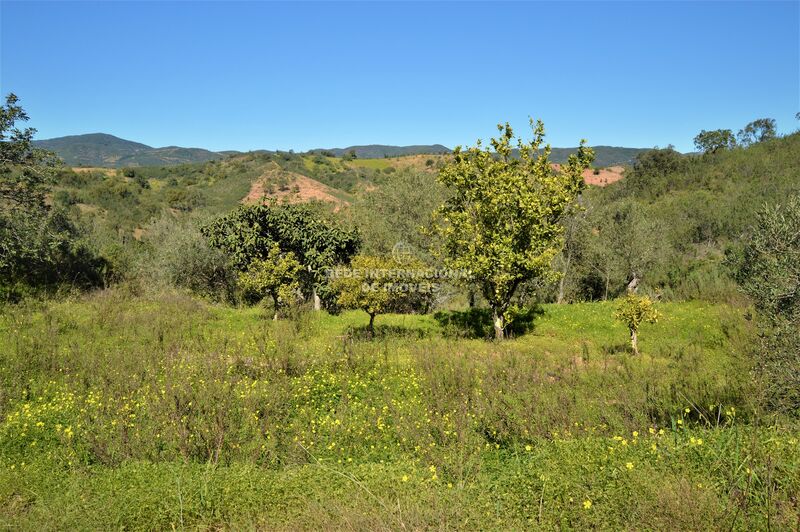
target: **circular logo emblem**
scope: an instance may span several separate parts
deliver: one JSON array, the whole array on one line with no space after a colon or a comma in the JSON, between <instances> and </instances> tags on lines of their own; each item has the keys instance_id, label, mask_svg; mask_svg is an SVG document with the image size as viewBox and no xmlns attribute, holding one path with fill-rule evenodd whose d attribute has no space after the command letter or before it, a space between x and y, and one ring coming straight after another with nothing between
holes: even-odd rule
<instances>
[{"instance_id":1,"label":"circular logo emblem","mask_svg":"<svg viewBox=\"0 0 800 532\"><path fill-rule=\"evenodd\" d=\"M392 256L395 261L400 264L406 264L410 262L413 258L413 249L408 243L400 241L395 244L392 249Z\"/></svg>"}]
</instances>

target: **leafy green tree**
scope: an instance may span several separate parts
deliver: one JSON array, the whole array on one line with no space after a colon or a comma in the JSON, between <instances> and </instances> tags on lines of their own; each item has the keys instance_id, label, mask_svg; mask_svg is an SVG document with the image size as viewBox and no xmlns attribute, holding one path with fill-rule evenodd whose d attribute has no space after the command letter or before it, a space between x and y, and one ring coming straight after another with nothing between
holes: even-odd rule
<instances>
[{"instance_id":1,"label":"leafy green tree","mask_svg":"<svg viewBox=\"0 0 800 532\"><path fill-rule=\"evenodd\" d=\"M765 399L768 406L800 417L800 196L792 196L785 204L772 207L766 207L757 214L755 227L745 239L742 249L729 251L728 261L732 268L734 277L744 291L753 301L760 316L760 350L757 362L757 368L764 384Z\"/></svg>"},{"instance_id":2,"label":"leafy green tree","mask_svg":"<svg viewBox=\"0 0 800 532\"><path fill-rule=\"evenodd\" d=\"M776 121L771 118L762 118L753 121L745 126L738 134L739 141L742 145L746 146L772 139L776 137Z\"/></svg>"},{"instance_id":3,"label":"leafy green tree","mask_svg":"<svg viewBox=\"0 0 800 532\"><path fill-rule=\"evenodd\" d=\"M264 258L256 258L248 265L247 269L240 273L238 279L239 285L247 297L254 297L260 300L268 297L272 299L274 311L273 320L277 320L281 309L291 302L300 289L299 278L302 267L292 252L282 252L278 244L274 243L269 249Z\"/></svg>"},{"instance_id":4,"label":"leafy green tree","mask_svg":"<svg viewBox=\"0 0 800 532\"><path fill-rule=\"evenodd\" d=\"M712 154L722 150L728 150L736 147L736 140L733 133L730 129L718 129L710 131L702 130L694 139L694 144L696 148L704 153Z\"/></svg>"},{"instance_id":5,"label":"leafy green tree","mask_svg":"<svg viewBox=\"0 0 800 532\"><path fill-rule=\"evenodd\" d=\"M510 125L499 125L500 137L491 139L491 149L483 147L480 142L469 149L456 148L450 161L444 165L439 174L439 180L452 194L435 214L434 230L442 239L445 262L451 268L471 271L473 280L491 307L496 338L503 338L512 299L520 284L531 279L556 276L550 265L563 246L562 216L584 186L582 172L592 161L594 152L582 141L578 150L558 172L549 162L550 145L540 151L544 136L544 127L541 121L531 122L534 137L529 143L517 139L518 156L512 155L514 136Z\"/></svg>"},{"instance_id":6,"label":"leafy green tree","mask_svg":"<svg viewBox=\"0 0 800 532\"><path fill-rule=\"evenodd\" d=\"M51 184L59 161L52 153L35 148L31 142L36 129L19 127L17 123L27 121L29 117L18 103L18 98L12 93L7 96L5 104L0 109L0 290L13 294L18 286L42 286L66 282L79 285L93 284L99 281L98 269L100 265L79 239L78 231L63 209L52 209L44 200L51 189Z\"/></svg>"},{"instance_id":7,"label":"leafy green tree","mask_svg":"<svg viewBox=\"0 0 800 532\"><path fill-rule=\"evenodd\" d=\"M347 263L357 251L361 242L358 232L341 228L312 210L308 205L280 205L272 204L243 206L205 226L201 229L212 245L221 249L229 256L235 267L241 270L246 269L253 260L266 257L274 245L278 244L282 252L292 252L303 267L300 280L302 292L312 298L316 309L321 307L321 298L331 301L332 295L327 284L326 271L334 266Z\"/></svg>"},{"instance_id":8,"label":"leafy green tree","mask_svg":"<svg viewBox=\"0 0 800 532\"><path fill-rule=\"evenodd\" d=\"M610 188L612 196L645 196L656 197L667 192L673 187L672 176L686 169L690 159L676 151L671 145L666 148L649 150L638 155L634 161L632 169L626 171L624 179Z\"/></svg>"},{"instance_id":9,"label":"leafy green tree","mask_svg":"<svg viewBox=\"0 0 800 532\"><path fill-rule=\"evenodd\" d=\"M754 302L759 311L771 320L785 319L796 322L800 320L800 196L793 196L783 205L765 208L757 214L756 223L751 233L746 239L742 250L738 256L731 255L734 266L734 276L745 292Z\"/></svg>"},{"instance_id":10,"label":"leafy green tree","mask_svg":"<svg viewBox=\"0 0 800 532\"><path fill-rule=\"evenodd\" d=\"M33 147L32 138L36 131L34 128L19 129L17 123L29 120L28 115L18 103L18 97L12 93L7 96L5 105L0 108L0 201L4 208L32 209L38 212L45 210L45 200L57 161L53 154Z\"/></svg>"},{"instance_id":11,"label":"leafy green tree","mask_svg":"<svg viewBox=\"0 0 800 532\"><path fill-rule=\"evenodd\" d=\"M368 328L369 335L374 336L374 320L377 315L393 312L404 312L414 305L414 301L425 289L428 283L423 280L412 277L408 274L420 269L422 265L416 261L400 263L390 257L359 255L352 259L350 269L342 271L333 281L332 285L338 296L337 302L343 308L364 310L370 317Z\"/></svg>"},{"instance_id":12,"label":"leafy green tree","mask_svg":"<svg viewBox=\"0 0 800 532\"><path fill-rule=\"evenodd\" d=\"M617 320L621 321L629 328L631 347L635 354L639 355L638 342L638 331L642 323L656 323L661 316L659 312L654 308L653 303L649 297L645 296L640 296L630 291L624 298L620 300L614 315Z\"/></svg>"}]
</instances>

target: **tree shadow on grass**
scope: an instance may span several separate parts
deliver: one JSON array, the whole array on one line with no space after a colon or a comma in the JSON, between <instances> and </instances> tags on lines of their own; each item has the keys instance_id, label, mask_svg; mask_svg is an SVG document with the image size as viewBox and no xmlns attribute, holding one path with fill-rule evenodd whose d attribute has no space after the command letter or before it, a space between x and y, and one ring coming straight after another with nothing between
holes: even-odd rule
<instances>
[{"instance_id":1,"label":"tree shadow on grass","mask_svg":"<svg viewBox=\"0 0 800 532\"><path fill-rule=\"evenodd\" d=\"M440 311L434 314L434 318L439 324L442 329L444 336L457 338L490 339L494 337L492 313L491 309L479 308L473 308L465 311ZM538 305L524 309L517 314L514 319L506 328L506 335L510 338L523 335L533 330L536 317L543 315L544 310Z\"/></svg>"},{"instance_id":2,"label":"tree shadow on grass","mask_svg":"<svg viewBox=\"0 0 800 532\"><path fill-rule=\"evenodd\" d=\"M430 331L419 328L411 328L402 326L390 325L375 325L374 335L367 326L348 327L346 334L347 338L358 341L365 341L392 338L419 339L430 337L431 335Z\"/></svg>"},{"instance_id":3,"label":"tree shadow on grass","mask_svg":"<svg viewBox=\"0 0 800 532\"><path fill-rule=\"evenodd\" d=\"M601 352L607 355L624 354L631 354L632 350L629 342L623 342L619 343L605 345L601 346Z\"/></svg>"}]
</instances>

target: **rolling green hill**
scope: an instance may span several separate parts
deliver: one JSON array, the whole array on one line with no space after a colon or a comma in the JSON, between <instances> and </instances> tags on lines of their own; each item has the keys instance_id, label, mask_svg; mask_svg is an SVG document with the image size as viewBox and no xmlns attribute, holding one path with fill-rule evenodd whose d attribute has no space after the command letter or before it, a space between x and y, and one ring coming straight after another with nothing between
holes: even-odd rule
<instances>
[{"instance_id":1,"label":"rolling green hill","mask_svg":"<svg viewBox=\"0 0 800 532\"><path fill-rule=\"evenodd\" d=\"M221 159L227 156L239 155L242 153L232 150L220 152L214 152L200 148L187 148L175 146L156 148L144 144L123 139L104 133L75 135L35 141L36 146L55 152L68 166L105 167L121 168L125 167L170 166L192 163L200 163ZM372 159L393 158L414 155L447 154L452 150L441 144L425 145L397 146L373 144L338 148L309 150L308 155L325 155L333 157L341 157L353 151L358 159ZM594 165L598 167L631 164L637 155L648 150L641 148L635 148L604 146L594 146L596 157ZM565 162L570 153L575 152L577 148L553 148L551 158L554 163ZM277 153L260 149L257 153Z\"/></svg>"},{"instance_id":2,"label":"rolling green hill","mask_svg":"<svg viewBox=\"0 0 800 532\"><path fill-rule=\"evenodd\" d=\"M592 146L595 153L595 159L592 166L599 167L606 167L618 165L625 165L632 164L636 157L638 155L649 150L648 148L637 148L606 146ZM556 163L565 163L569 155L577 151L577 148L552 148L551 156L551 160Z\"/></svg>"},{"instance_id":3,"label":"rolling green hill","mask_svg":"<svg viewBox=\"0 0 800 532\"><path fill-rule=\"evenodd\" d=\"M144 144L122 139L112 135L101 133L77 135L34 141L38 147L55 152L69 166L106 167L129 167L172 165L207 161L219 159L224 155L198 148L185 148L173 146L158 148L154 148Z\"/></svg>"}]
</instances>

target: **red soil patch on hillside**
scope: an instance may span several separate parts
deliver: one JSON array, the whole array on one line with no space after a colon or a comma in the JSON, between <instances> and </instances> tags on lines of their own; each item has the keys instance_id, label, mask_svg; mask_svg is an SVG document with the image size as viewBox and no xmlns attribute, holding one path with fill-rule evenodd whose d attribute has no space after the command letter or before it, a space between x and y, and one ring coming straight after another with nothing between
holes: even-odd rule
<instances>
[{"instance_id":1,"label":"red soil patch on hillside","mask_svg":"<svg viewBox=\"0 0 800 532\"><path fill-rule=\"evenodd\" d=\"M601 186L605 186L620 180L623 176L624 168L621 166L611 166L611 167L594 170L592 169L586 169L583 173L583 177L585 182L590 185ZM553 164L553 169L560 170L561 166L560 164Z\"/></svg>"},{"instance_id":2,"label":"red soil patch on hillside","mask_svg":"<svg viewBox=\"0 0 800 532\"><path fill-rule=\"evenodd\" d=\"M269 170L253 183L247 196L243 198L242 203L257 203L268 199L276 199L280 202L293 203L300 203L314 201L322 201L336 204L336 210L348 203L334 196L332 188L304 175L277 169Z\"/></svg>"}]
</instances>

